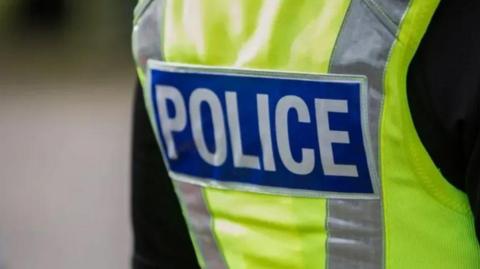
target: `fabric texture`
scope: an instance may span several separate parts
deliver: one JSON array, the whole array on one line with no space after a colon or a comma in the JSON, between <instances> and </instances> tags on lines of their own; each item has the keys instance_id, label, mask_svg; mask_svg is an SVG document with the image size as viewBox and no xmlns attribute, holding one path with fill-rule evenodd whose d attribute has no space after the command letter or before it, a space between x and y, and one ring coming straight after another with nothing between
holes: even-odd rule
<instances>
[{"instance_id":1,"label":"fabric texture","mask_svg":"<svg viewBox=\"0 0 480 269\"><path fill-rule=\"evenodd\" d=\"M475 34L478 17L478 4L466 1L443 1L410 68L408 84L408 95L415 127L430 156L449 182L469 195L471 205L477 221L478 232L479 200L479 170L480 146L478 133L479 89L479 53L478 30ZM136 102L134 146L133 155L133 214L135 238L135 268L153 268L157 265L163 268L197 268L196 260L181 211L162 162L159 151L144 108L143 98L139 97ZM446 227L453 228L464 220L444 219ZM404 256L403 261L394 261L397 267L416 261ZM451 254L455 256L463 255L460 241L458 251ZM472 268L467 264L460 264L457 268ZM393 225L402 228L402 221ZM397 197L390 197L392 202ZM450 19L455 16L455 20Z\"/></svg>"}]
</instances>

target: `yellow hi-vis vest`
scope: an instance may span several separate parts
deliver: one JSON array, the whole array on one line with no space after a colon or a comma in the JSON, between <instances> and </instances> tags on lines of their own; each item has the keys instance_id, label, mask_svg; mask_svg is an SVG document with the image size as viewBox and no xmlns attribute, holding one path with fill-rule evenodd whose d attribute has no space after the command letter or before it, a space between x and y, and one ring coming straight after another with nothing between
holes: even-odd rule
<instances>
[{"instance_id":1,"label":"yellow hi-vis vest","mask_svg":"<svg viewBox=\"0 0 480 269\"><path fill-rule=\"evenodd\" d=\"M149 114L185 216L200 266L204 268L275 268L385 268L392 269L415 268L480 268L480 249L475 235L473 221L466 196L447 182L437 169L419 139L410 115L406 91L407 69L440 0L146 0L139 2L135 15L133 38L133 48ZM363 144L370 163L370 181L373 195L357 195L341 184L328 188L319 183L318 189L331 191L290 191L286 188L270 188L249 184L224 184L214 178L193 180L188 174L202 164L198 161L182 167L173 162L195 151L194 145L201 146L198 136L185 146L175 148L175 142L188 136L181 132L190 124L203 128L198 121L203 102L220 115L225 110L219 99L225 97L204 89L184 98L174 87L160 86L151 81L156 78L171 78L171 83L190 82L199 74L204 74L207 83L231 83L232 89L236 87L232 82L222 82L228 73L235 73L239 83L262 83L266 85L288 85L274 83L281 77L287 77L292 86L307 80L320 89L329 83L342 87L348 79L366 87L360 110L368 114L360 120L369 142ZM311 135L302 131L300 107L308 98L290 98L296 94L294 86L287 98L277 103L277 117L280 105L296 107L298 132L290 131L290 141ZM295 170L296 160L280 162L276 156L277 168L290 166L299 175L288 180L303 182L303 175L314 170ZM158 116L163 111L171 121L180 108L190 112L181 123L171 124ZM218 162L219 154L207 155L215 149L204 146L204 159L214 166L231 160L226 157ZM330 146L338 150L351 140L330 130L334 134ZM240 97L245 91L225 93L235 108L243 108ZM338 105L328 117L333 118L348 110ZM215 141L226 144L228 135L215 132ZM315 109L311 103L310 118L303 117L303 122L314 123ZM269 141L282 148L277 141L281 135L278 129ZM225 128L230 117L229 111L219 124ZM257 101L273 99L274 95L263 94ZM260 169L269 170L265 160L257 156L262 164ZM247 119L263 128L260 118ZM341 129L343 125L339 124L322 129ZM336 166L331 160L330 167L323 167L324 172ZM278 125L283 119L269 119ZM235 132L230 128L229 144ZM170 138L166 135L165 128L170 128ZM158 102L171 98L170 104ZM244 168L246 178L252 174ZM162 89L169 94L155 93ZM324 99L315 97L320 105Z\"/></svg>"}]
</instances>

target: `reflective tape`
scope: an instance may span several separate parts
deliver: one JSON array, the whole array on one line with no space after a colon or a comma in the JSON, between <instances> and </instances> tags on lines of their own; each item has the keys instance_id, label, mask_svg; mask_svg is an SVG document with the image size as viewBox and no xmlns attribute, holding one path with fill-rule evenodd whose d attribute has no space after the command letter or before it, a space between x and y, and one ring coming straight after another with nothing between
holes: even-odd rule
<instances>
[{"instance_id":1,"label":"reflective tape","mask_svg":"<svg viewBox=\"0 0 480 269\"><path fill-rule=\"evenodd\" d=\"M330 65L329 73L348 74L361 74L367 76L369 88L369 117L368 121L373 154L376 158L374 166L379 167L379 126L383 101L383 76L390 51L395 41L399 23L407 9L408 1L404 0L388 0L379 2L374 0L353 0L346 17L336 45ZM384 232L382 199L365 200L329 199L327 203L327 229L328 233L327 244L327 268L332 269L359 268L384 268ZM380 174L378 167L376 172Z\"/></svg>"},{"instance_id":2,"label":"reflective tape","mask_svg":"<svg viewBox=\"0 0 480 269\"><path fill-rule=\"evenodd\" d=\"M187 214L189 227L193 234L192 239L195 240L196 245L199 249L203 258L206 268L219 269L227 268L222 254L218 247L215 237L212 230L212 218L205 200L203 196L203 191L201 186L174 180L177 193Z\"/></svg>"},{"instance_id":3,"label":"reflective tape","mask_svg":"<svg viewBox=\"0 0 480 269\"><path fill-rule=\"evenodd\" d=\"M164 57L162 47L163 31L163 27L165 4L166 4L164 0L149 0L151 1L144 0L138 4L135 13L134 25L132 35L132 51L137 65L144 74L146 69L147 61L150 59L162 60Z\"/></svg>"}]
</instances>

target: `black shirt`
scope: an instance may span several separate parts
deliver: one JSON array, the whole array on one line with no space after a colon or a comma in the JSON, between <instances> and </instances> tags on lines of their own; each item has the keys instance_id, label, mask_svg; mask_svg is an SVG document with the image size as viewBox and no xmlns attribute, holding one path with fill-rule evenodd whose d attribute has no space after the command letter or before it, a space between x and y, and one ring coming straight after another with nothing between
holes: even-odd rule
<instances>
[{"instance_id":1,"label":"black shirt","mask_svg":"<svg viewBox=\"0 0 480 269\"><path fill-rule=\"evenodd\" d=\"M475 216L477 236L480 236L480 138L479 134L480 114L480 27L480 1L475 1L442 1L417 52L409 69L408 84L408 95L412 116L421 140L435 163L447 180L459 189L467 193Z\"/></svg>"},{"instance_id":2,"label":"black shirt","mask_svg":"<svg viewBox=\"0 0 480 269\"><path fill-rule=\"evenodd\" d=\"M411 112L418 133L424 145L435 163L447 180L453 185L467 194L475 217L477 235L480 235L480 138L479 134L480 110L480 1L442 1L416 54L409 70L408 79L408 95ZM146 113L140 86L137 86L134 119L132 187L132 212L135 241L134 269L175 268L198 268L193 248L181 210L165 168Z\"/></svg>"}]
</instances>

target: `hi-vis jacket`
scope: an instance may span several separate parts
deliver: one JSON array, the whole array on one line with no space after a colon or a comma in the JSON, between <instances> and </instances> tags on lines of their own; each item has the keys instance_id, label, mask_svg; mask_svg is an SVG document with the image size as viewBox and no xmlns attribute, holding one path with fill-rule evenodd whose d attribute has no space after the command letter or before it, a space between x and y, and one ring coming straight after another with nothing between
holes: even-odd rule
<instances>
[{"instance_id":1,"label":"hi-vis jacket","mask_svg":"<svg viewBox=\"0 0 480 269\"><path fill-rule=\"evenodd\" d=\"M408 66L440 0L143 0L137 5L133 35L133 49L151 122L169 174L174 183L200 264L204 268L475 268L480 268L480 249L475 237L473 221L466 197L446 181L434 165L418 137L410 115L406 93L406 82Z\"/></svg>"}]
</instances>

